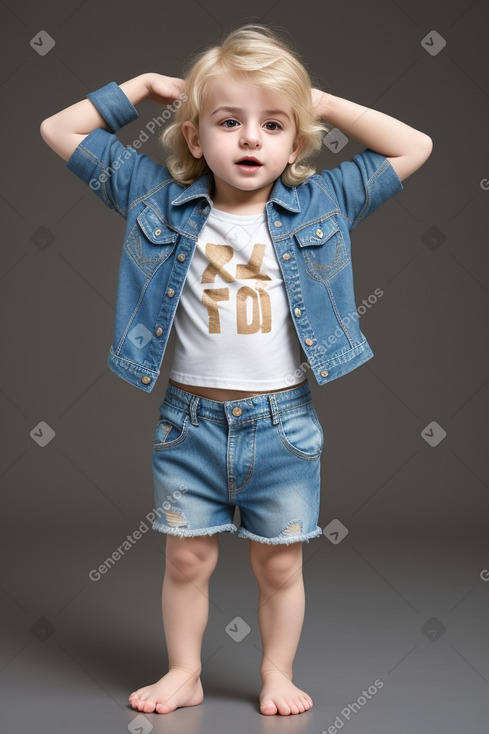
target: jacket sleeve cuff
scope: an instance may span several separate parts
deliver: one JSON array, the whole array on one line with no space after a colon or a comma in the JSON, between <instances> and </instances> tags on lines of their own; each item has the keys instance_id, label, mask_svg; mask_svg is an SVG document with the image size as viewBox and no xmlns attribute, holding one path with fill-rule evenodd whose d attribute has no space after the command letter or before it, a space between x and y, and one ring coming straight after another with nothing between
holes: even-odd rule
<instances>
[{"instance_id":1,"label":"jacket sleeve cuff","mask_svg":"<svg viewBox=\"0 0 489 734\"><path fill-rule=\"evenodd\" d=\"M126 124L135 120L140 115L132 103L116 82L111 82L96 90L86 95L98 110L113 133Z\"/></svg>"}]
</instances>

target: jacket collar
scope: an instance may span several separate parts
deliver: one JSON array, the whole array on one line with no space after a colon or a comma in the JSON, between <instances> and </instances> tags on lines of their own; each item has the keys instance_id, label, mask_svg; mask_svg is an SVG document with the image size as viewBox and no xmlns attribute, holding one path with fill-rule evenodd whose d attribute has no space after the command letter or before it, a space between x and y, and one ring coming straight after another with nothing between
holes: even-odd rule
<instances>
[{"instance_id":1,"label":"jacket collar","mask_svg":"<svg viewBox=\"0 0 489 734\"><path fill-rule=\"evenodd\" d=\"M296 187L285 185L279 177L275 182L270 194L268 202L273 202L287 209L292 212L300 212L301 209ZM195 182L189 185L181 194L171 201L171 204L177 206L188 202L194 199L204 197L211 206L212 202L209 193L212 181L213 173L207 173L198 178Z\"/></svg>"}]
</instances>

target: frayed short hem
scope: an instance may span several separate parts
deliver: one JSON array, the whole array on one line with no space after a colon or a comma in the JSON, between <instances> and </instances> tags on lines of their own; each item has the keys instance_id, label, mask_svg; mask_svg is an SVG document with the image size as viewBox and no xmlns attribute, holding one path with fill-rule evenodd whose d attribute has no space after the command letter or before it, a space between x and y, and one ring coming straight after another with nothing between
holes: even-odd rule
<instances>
[{"instance_id":1,"label":"frayed short hem","mask_svg":"<svg viewBox=\"0 0 489 734\"><path fill-rule=\"evenodd\" d=\"M152 529L160 532L177 536L182 538L189 537L195 537L207 535L212 535L221 532L227 532L236 533L238 529L236 525L230 523L223 525L193 530L189 530L184 528L178 528L157 522L153 522Z\"/></svg>"},{"instance_id":2,"label":"frayed short hem","mask_svg":"<svg viewBox=\"0 0 489 734\"><path fill-rule=\"evenodd\" d=\"M309 542L310 539L318 537L322 535L322 530L318 525L315 530L308 533L281 534L280 536L273 538L266 538L253 533L240 526L237 537L241 537L267 544L273 545L286 544L286 545L299 542Z\"/></svg>"}]
</instances>

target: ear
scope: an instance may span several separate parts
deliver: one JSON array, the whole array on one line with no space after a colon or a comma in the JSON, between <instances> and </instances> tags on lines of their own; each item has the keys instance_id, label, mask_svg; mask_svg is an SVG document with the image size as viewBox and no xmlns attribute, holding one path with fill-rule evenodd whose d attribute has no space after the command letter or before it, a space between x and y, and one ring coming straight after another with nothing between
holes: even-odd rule
<instances>
[{"instance_id":1,"label":"ear","mask_svg":"<svg viewBox=\"0 0 489 734\"><path fill-rule=\"evenodd\" d=\"M192 154L195 158L200 158L204 155L200 144L198 134L198 130L194 124L189 121L185 121L182 125L181 129L187 143L189 149Z\"/></svg>"},{"instance_id":2,"label":"ear","mask_svg":"<svg viewBox=\"0 0 489 734\"><path fill-rule=\"evenodd\" d=\"M306 138L299 138L294 141L294 146L292 149L288 159L288 163L290 164L294 163L299 154L303 148L306 142Z\"/></svg>"}]
</instances>

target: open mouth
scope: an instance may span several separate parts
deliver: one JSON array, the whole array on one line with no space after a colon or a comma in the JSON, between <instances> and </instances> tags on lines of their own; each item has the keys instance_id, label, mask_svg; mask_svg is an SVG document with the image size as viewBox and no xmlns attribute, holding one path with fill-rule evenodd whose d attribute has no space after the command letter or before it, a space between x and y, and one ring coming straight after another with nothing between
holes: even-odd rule
<instances>
[{"instance_id":1,"label":"open mouth","mask_svg":"<svg viewBox=\"0 0 489 734\"><path fill-rule=\"evenodd\" d=\"M255 159L249 158L244 158L240 160L235 164L244 170L254 171L261 167L262 163Z\"/></svg>"}]
</instances>

